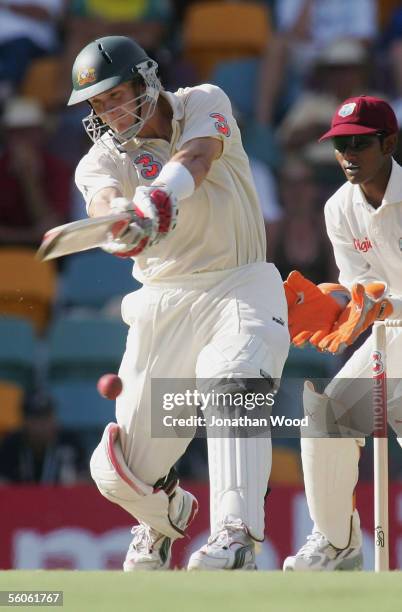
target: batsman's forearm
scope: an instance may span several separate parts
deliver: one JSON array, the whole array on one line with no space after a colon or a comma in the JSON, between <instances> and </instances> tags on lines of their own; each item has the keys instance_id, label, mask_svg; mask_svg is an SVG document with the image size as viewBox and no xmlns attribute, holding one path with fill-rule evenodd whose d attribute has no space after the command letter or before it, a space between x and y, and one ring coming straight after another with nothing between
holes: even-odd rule
<instances>
[{"instance_id":1,"label":"batsman's forearm","mask_svg":"<svg viewBox=\"0 0 402 612\"><path fill-rule=\"evenodd\" d=\"M210 137L204 138L197 138L189 141L178 151L174 155L170 161L174 161L183 165L193 177L195 188L199 187L207 175L214 160L220 157L223 150L223 143L218 139Z\"/></svg>"},{"instance_id":2,"label":"batsman's forearm","mask_svg":"<svg viewBox=\"0 0 402 612\"><path fill-rule=\"evenodd\" d=\"M95 194L90 203L88 207L88 215L91 217L98 217L105 216L111 214L111 203L114 198L122 197L122 193L114 187L105 187Z\"/></svg>"}]
</instances>

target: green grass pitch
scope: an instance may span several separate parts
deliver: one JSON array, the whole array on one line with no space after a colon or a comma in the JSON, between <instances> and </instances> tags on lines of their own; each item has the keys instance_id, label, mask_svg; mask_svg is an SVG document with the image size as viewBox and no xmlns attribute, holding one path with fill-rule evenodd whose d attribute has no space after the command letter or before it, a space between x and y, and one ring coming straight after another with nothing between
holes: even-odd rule
<instances>
[{"instance_id":1,"label":"green grass pitch","mask_svg":"<svg viewBox=\"0 0 402 612\"><path fill-rule=\"evenodd\" d=\"M371 612L396 612L402 609L402 577L400 572L390 572L385 574L341 572L327 574L266 572L188 573L181 571L125 574L121 572L5 571L0 573L0 590L64 590L64 607L17 606L20 611L31 611L35 609L65 612L220 612Z\"/></svg>"}]
</instances>

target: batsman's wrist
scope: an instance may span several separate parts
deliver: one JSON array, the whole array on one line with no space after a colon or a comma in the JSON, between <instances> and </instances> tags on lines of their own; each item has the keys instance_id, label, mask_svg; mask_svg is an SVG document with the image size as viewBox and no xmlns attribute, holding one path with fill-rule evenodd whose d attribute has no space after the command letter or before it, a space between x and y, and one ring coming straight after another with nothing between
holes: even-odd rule
<instances>
[{"instance_id":1,"label":"batsman's wrist","mask_svg":"<svg viewBox=\"0 0 402 612\"><path fill-rule=\"evenodd\" d=\"M116 197L111 200L110 207L110 213L113 214L118 214L122 212L131 211L133 210L133 202L124 197Z\"/></svg>"},{"instance_id":2,"label":"batsman's wrist","mask_svg":"<svg viewBox=\"0 0 402 612\"><path fill-rule=\"evenodd\" d=\"M151 185L157 187L157 186L164 187L179 201L189 197L194 193L195 187L194 178L190 172L182 163L174 161L170 161L164 165L161 172L156 180Z\"/></svg>"}]
</instances>

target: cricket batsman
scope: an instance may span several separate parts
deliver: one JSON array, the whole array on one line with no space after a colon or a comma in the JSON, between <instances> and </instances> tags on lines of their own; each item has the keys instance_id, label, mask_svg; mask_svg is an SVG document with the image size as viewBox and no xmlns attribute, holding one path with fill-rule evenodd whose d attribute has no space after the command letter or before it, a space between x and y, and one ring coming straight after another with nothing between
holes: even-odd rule
<instances>
[{"instance_id":1,"label":"cricket batsman","mask_svg":"<svg viewBox=\"0 0 402 612\"><path fill-rule=\"evenodd\" d=\"M319 350L337 354L352 344L374 321L389 318L402 318L402 169L392 157L397 145L398 124L394 113L387 101L373 97L361 96L345 100L333 115L331 127L319 140L332 139L336 158L346 177L346 182L325 204L326 226L339 270L339 285L326 284L317 288L297 272L291 273L285 284L289 308L289 326L292 340L299 348L308 343ZM358 570L362 568L362 537L358 513L354 503L354 490L358 480L358 462L364 437L326 437L302 437L301 443L305 488L310 515L314 525L312 533L299 551L284 561L284 571L305 571ZM309 380L305 384L303 399L305 414L315 421L335 424L334 415L361 407L368 413L371 409L371 385L358 384L365 378L370 383L372 340L370 336L353 354L321 395ZM389 328L387 332L387 371L390 387L388 410L390 424L401 421L401 394L397 388L397 379L401 379L402 334L398 328ZM323 310L323 299L328 307Z\"/></svg>"},{"instance_id":2,"label":"cricket batsman","mask_svg":"<svg viewBox=\"0 0 402 612\"><path fill-rule=\"evenodd\" d=\"M151 435L151 379L225 380L225 394L244 393L244 380L279 380L288 352L287 306L282 281L275 265L265 262L266 245L263 219L238 128L227 96L217 87L206 84L173 92L164 91L157 75L157 64L130 38L109 35L89 43L78 55L72 70L73 90L68 104L88 103L90 112L83 125L94 144L76 168L76 182L85 199L88 213L91 218L128 210L146 222L143 236L139 237L129 230L103 247L108 253L135 260L133 275L144 287L122 299L122 317L129 327L126 349L119 372L124 387L116 405L117 423L109 424L91 459L91 473L101 493L138 520L123 567L126 571L168 569L172 542L184 534L198 507L194 496L180 487L173 467L187 447L193 434L183 437L156 437ZM264 539L264 501L271 464L271 445L269 437L208 437L211 509L211 536L207 543L190 557L189 570L255 569L255 542Z\"/></svg>"}]
</instances>

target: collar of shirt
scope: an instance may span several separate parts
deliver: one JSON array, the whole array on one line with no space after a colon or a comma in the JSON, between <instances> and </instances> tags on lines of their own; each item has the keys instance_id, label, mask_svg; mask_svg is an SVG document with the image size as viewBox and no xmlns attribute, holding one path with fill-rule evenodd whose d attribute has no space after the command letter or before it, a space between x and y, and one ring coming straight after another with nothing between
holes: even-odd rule
<instances>
[{"instance_id":1,"label":"collar of shirt","mask_svg":"<svg viewBox=\"0 0 402 612\"><path fill-rule=\"evenodd\" d=\"M184 104L180 97L174 93L163 90L159 93L167 100L173 111L172 124L172 136L170 142L171 147L176 142L180 134L180 127L179 122L184 118ZM126 152L139 148L143 145L152 141L161 140L157 138L144 138L134 137L131 142L125 145L124 148Z\"/></svg>"},{"instance_id":2,"label":"collar of shirt","mask_svg":"<svg viewBox=\"0 0 402 612\"><path fill-rule=\"evenodd\" d=\"M353 186L353 194L352 196L353 204L359 205L357 204L363 205L371 210L379 211L381 209L385 206L402 202L402 167L392 158L392 166L391 173L380 208L373 209L367 201L359 185Z\"/></svg>"}]
</instances>

